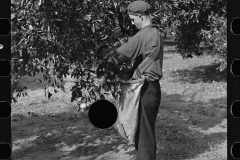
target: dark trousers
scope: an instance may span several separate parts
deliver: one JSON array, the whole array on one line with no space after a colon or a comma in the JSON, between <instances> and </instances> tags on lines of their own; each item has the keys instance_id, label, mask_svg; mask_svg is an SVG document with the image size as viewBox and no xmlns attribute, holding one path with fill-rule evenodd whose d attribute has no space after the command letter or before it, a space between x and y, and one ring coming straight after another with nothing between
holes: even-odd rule
<instances>
[{"instance_id":1,"label":"dark trousers","mask_svg":"<svg viewBox=\"0 0 240 160\"><path fill-rule=\"evenodd\" d=\"M159 81L152 82L146 81L145 82L143 86L142 85L140 100L138 119L138 125L136 133L135 142L135 148L137 151L136 156L136 160L156 160L156 146L155 129L155 125L156 119L160 105L161 99L161 91Z\"/></svg>"}]
</instances>

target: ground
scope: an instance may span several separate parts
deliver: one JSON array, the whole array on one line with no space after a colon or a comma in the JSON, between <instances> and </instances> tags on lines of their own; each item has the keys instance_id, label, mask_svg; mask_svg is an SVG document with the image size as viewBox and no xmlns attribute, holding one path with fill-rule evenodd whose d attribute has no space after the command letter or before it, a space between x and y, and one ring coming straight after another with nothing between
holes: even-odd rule
<instances>
[{"instance_id":1,"label":"ground","mask_svg":"<svg viewBox=\"0 0 240 160\"><path fill-rule=\"evenodd\" d=\"M160 81L162 88L161 104L156 123L156 136L158 147L157 156L157 160L227 160L227 94L226 73L217 71L218 64L214 62L214 58L208 55L201 57L194 57L191 59L183 59L178 53L174 52L174 47L166 47L165 51L163 69L163 77ZM23 77L19 85L25 85L29 88L27 97L22 97L18 99L18 103L12 105L12 135L13 145L12 149L13 160L92 160L134 160L135 155L135 151L133 147L129 147L117 133L112 130L102 130L95 127L88 121L87 114L76 112L77 106L75 102L71 103L70 100L71 94L69 90L73 84L73 79L68 76L65 80L65 85L66 93L60 91L49 101L44 95L43 85L38 81L32 81L36 78Z\"/></svg>"}]
</instances>

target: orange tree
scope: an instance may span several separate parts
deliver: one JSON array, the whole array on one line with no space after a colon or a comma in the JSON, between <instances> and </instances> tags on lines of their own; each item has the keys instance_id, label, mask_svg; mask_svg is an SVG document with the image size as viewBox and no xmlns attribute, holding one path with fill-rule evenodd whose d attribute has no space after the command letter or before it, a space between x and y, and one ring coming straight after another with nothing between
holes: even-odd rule
<instances>
[{"instance_id":1,"label":"orange tree","mask_svg":"<svg viewBox=\"0 0 240 160\"><path fill-rule=\"evenodd\" d=\"M114 80L115 74L119 72L119 67L114 66L100 60L96 54L95 49L102 44L106 44L110 46L121 38L133 36L137 31L131 24L124 8L132 1L116 0L11 0L12 46L11 50L12 60L12 84L11 91L13 101L16 98L13 93L17 91L17 96L25 95L23 88L17 85L23 75L33 76L42 71L44 80L48 81L50 86L59 87L64 89L62 85L63 77L68 75L71 69L71 76L78 80L76 84L72 89L72 101L81 95L87 97L86 99L96 99L103 98L98 82L104 74L105 76L105 90L110 90L111 84L116 91L116 84ZM176 39L178 43L178 48L183 57L193 54L199 55L198 49L201 42L205 41L219 57L222 61L223 70L226 59L226 0L204 0L200 1L194 0L164 0L160 1L150 0L145 0L152 5L152 12L153 22L159 25L160 31L164 31L168 26L173 25L176 30Z\"/></svg>"},{"instance_id":2,"label":"orange tree","mask_svg":"<svg viewBox=\"0 0 240 160\"><path fill-rule=\"evenodd\" d=\"M12 98L15 102L18 96L25 95L23 87L17 85L23 75L34 76L38 73L43 73L43 78L49 82L49 86L62 88L64 91L64 87L62 86L63 78L67 76L71 70L70 74L77 80L76 84L72 89L72 102L79 96L85 96L85 101L91 99L98 99L103 98L98 82L104 74L105 76L105 90L112 90L108 86L112 86L116 92L116 87L113 73L119 73L118 67L110 65L106 62L99 60L94 50L102 44L106 44L110 46L115 42L122 38L134 35L138 31L131 24L125 11L126 5L132 1L102 0L11 0L12 46L11 50L12 60L12 87L11 92ZM166 7L162 2L148 1L153 5L154 21L164 27L167 16L162 13ZM16 91L17 96L13 96Z\"/></svg>"},{"instance_id":3,"label":"orange tree","mask_svg":"<svg viewBox=\"0 0 240 160\"><path fill-rule=\"evenodd\" d=\"M215 53L218 57L217 60L221 62L220 70L226 69L226 65L227 51L226 52L227 44L227 28L226 24L227 20L226 9L226 4L227 4L226 0L200 0L202 1L194 0L175 0L169 1L170 7L169 14L172 20L174 26L176 30L176 34L177 46L183 58L192 57L192 55L202 55L202 53L199 49L200 45L204 42L205 46L209 48L211 53Z\"/></svg>"}]
</instances>

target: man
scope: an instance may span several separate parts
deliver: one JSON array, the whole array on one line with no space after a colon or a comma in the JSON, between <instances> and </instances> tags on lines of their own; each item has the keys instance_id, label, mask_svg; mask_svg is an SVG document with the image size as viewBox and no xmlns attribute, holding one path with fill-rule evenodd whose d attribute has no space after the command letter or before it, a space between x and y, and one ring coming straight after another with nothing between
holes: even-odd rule
<instances>
[{"instance_id":1,"label":"man","mask_svg":"<svg viewBox=\"0 0 240 160\"><path fill-rule=\"evenodd\" d=\"M128 5L128 14L133 24L139 29L138 33L129 39L127 43L125 43L115 50L118 52L114 52L108 55L109 59L115 63L118 64L131 60L135 64L137 58L142 56L142 60L147 57L153 58L153 62L142 74L147 78L142 87L140 97L140 101L138 118L138 125L136 133L135 144L135 148L137 151L136 156L136 160L156 160L156 148L155 129L155 125L156 119L160 104L161 94L160 86L159 81L162 77L163 50L163 46L162 37L156 26L152 24L150 16L150 5L143 1L135 1Z\"/></svg>"}]
</instances>

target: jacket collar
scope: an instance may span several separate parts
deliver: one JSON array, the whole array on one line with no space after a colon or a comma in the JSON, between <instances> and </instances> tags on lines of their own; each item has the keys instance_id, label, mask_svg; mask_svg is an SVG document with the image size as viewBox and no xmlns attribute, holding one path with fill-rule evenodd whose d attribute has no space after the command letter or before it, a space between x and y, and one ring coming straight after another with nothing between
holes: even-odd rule
<instances>
[{"instance_id":1,"label":"jacket collar","mask_svg":"<svg viewBox=\"0 0 240 160\"><path fill-rule=\"evenodd\" d=\"M152 25L147 25L143 27L143 28L139 30L139 33L143 31L144 29L149 28L157 28L157 25L155 24L150 24Z\"/></svg>"}]
</instances>

